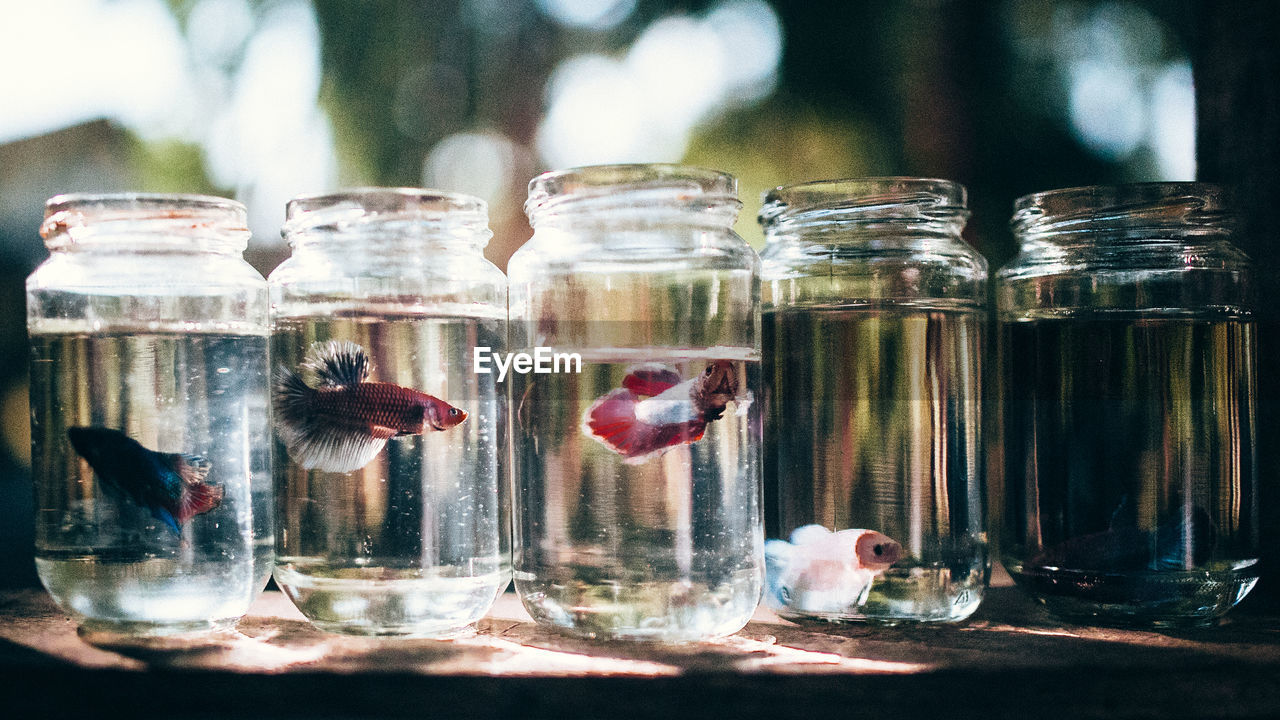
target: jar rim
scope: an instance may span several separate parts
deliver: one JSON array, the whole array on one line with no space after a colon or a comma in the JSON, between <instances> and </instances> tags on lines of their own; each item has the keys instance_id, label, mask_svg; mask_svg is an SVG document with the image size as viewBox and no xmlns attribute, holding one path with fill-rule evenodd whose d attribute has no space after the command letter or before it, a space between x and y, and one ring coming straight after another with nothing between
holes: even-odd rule
<instances>
[{"instance_id":1,"label":"jar rim","mask_svg":"<svg viewBox=\"0 0 1280 720\"><path fill-rule=\"evenodd\" d=\"M333 191L298 195L286 202L286 219L281 231L282 236L288 238L316 231L341 233L366 229L373 224L389 226L394 225L403 230L415 227L436 227L457 232L458 237L486 243L491 235L488 225L488 204L483 199L469 194L425 188L364 186Z\"/></svg>"},{"instance_id":2,"label":"jar rim","mask_svg":"<svg viewBox=\"0 0 1280 720\"><path fill-rule=\"evenodd\" d=\"M245 249L249 236L246 206L238 201L216 196L197 194L136 192L90 193L86 191L54 195L46 201L44 219L38 231L50 249L80 243L93 237L118 234L112 230L122 224L128 224L132 233L152 235L213 235L225 239L229 245ZM154 227L138 228L137 222L159 221Z\"/></svg>"},{"instance_id":3,"label":"jar rim","mask_svg":"<svg viewBox=\"0 0 1280 720\"><path fill-rule=\"evenodd\" d=\"M757 218L761 225L767 225L784 218L819 211L842 211L877 218L920 215L927 218L967 217L967 190L961 183L947 179L909 176L872 176L819 180L778 186L762 194L762 207Z\"/></svg>"},{"instance_id":4,"label":"jar rim","mask_svg":"<svg viewBox=\"0 0 1280 720\"><path fill-rule=\"evenodd\" d=\"M730 173L696 166L667 163L635 163L582 166L543 172L529 182L525 212L532 219L548 209L570 202L627 196L636 201L705 207L721 205L731 205L735 212L742 206L737 196L737 179Z\"/></svg>"},{"instance_id":5,"label":"jar rim","mask_svg":"<svg viewBox=\"0 0 1280 720\"><path fill-rule=\"evenodd\" d=\"M1222 228L1231 217L1227 202L1225 188L1217 184L1197 181L1164 181L1070 187L1026 194L1015 200L1011 225L1016 235L1036 235L1045 233L1106 230L1099 223L1134 228L1163 228L1183 226L1187 227Z\"/></svg>"},{"instance_id":6,"label":"jar rim","mask_svg":"<svg viewBox=\"0 0 1280 720\"><path fill-rule=\"evenodd\" d=\"M414 212L435 213L454 212L483 214L487 219L487 203L480 198L463 193L424 188L362 186L327 192L306 193L295 196L286 203L286 222L292 221L313 212L321 211L345 202L357 204L369 212Z\"/></svg>"}]
</instances>

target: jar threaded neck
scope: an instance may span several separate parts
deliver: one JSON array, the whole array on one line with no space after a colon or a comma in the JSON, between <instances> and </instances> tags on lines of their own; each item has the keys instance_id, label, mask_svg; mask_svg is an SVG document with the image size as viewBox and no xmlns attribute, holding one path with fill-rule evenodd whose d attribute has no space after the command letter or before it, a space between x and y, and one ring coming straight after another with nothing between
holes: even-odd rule
<instances>
[{"instance_id":1,"label":"jar threaded neck","mask_svg":"<svg viewBox=\"0 0 1280 720\"><path fill-rule=\"evenodd\" d=\"M365 187L320 194L298 196L288 202L282 236L296 248L301 244L324 243L336 239L380 242L406 240L416 243L435 241L464 243L482 250L492 236L488 223L487 202L469 195L428 189Z\"/></svg>"},{"instance_id":2,"label":"jar threaded neck","mask_svg":"<svg viewBox=\"0 0 1280 720\"><path fill-rule=\"evenodd\" d=\"M910 177L873 177L817 181L777 187L765 194L758 220L769 235L787 229L800 229L838 225L845 229L874 229L884 227L897 227L952 234L958 233L969 216L965 186L948 180Z\"/></svg>"},{"instance_id":3,"label":"jar threaded neck","mask_svg":"<svg viewBox=\"0 0 1280 720\"><path fill-rule=\"evenodd\" d=\"M525 210L533 226L570 216L579 218L588 214L596 220L606 221L612 217L634 221L637 215L670 213L701 218L708 224L731 226L742 206L737 196L737 179L727 173L695 167L670 164L622 164L581 167L543 173L531 180Z\"/></svg>"},{"instance_id":4,"label":"jar threaded neck","mask_svg":"<svg viewBox=\"0 0 1280 720\"><path fill-rule=\"evenodd\" d=\"M143 247L235 253L244 252L250 236L245 205L236 201L213 196L184 194L134 193L112 193L98 194L77 193L54 196L47 201L40 233L50 251L93 246L122 247Z\"/></svg>"},{"instance_id":5,"label":"jar threaded neck","mask_svg":"<svg viewBox=\"0 0 1280 720\"><path fill-rule=\"evenodd\" d=\"M1210 183L1188 182L1159 182L1104 186L1088 186L1047 191L1022 196L1015 203L1011 224L1014 234L1022 244L1058 241L1077 242L1081 240L1113 238L1148 241L1173 240L1198 236L1229 236L1236 217L1228 210L1223 188Z\"/></svg>"}]
</instances>

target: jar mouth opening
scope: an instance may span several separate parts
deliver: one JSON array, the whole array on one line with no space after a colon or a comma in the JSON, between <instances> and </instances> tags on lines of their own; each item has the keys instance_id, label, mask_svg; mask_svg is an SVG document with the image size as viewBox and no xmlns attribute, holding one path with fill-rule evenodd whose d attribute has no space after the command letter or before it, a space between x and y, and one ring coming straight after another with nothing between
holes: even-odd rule
<instances>
[{"instance_id":1,"label":"jar mouth opening","mask_svg":"<svg viewBox=\"0 0 1280 720\"><path fill-rule=\"evenodd\" d=\"M1225 190L1216 184L1199 182L1150 182L1114 185L1086 186L1051 190L1024 195L1015 201L1011 224L1015 233L1021 236L1057 233L1101 232L1116 230L1152 230L1182 228L1191 231L1224 232L1233 216L1228 209Z\"/></svg>"},{"instance_id":2,"label":"jar mouth opening","mask_svg":"<svg viewBox=\"0 0 1280 720\"><path fill-rule=\"evenodd\" d=\"M648 206L666 206L678 209L707 210L727 206L735 214L741 206L737 196L737 179L725 172L692 166L659 163L655 164L621 164L586 166L542 173L530 181L525 211L532 221L545 212L573 203L586 202L613 208Z\"/></svg>"},{"instance_id":3,"label":"jar mouth opening","mask_svg":"<svg viewBox=\"0 0 1280 720\"><path fill-rule=\"evenodd\" d=\"M286 238L309 232L342 233L368 232L374 225L394 232L425 231L456 232L459 237L486 243L491 234L488 228L488 207L484 200L467 194L420 188L394 187L359 187L332 192L298 195L286 203L286 218L281 234Z\"/></svg>"},{"instance_id":4,"label":"jar mouth opening","mask_svg":"<svg viewBox=\"0 0 1280 720\"><path fill-rule=\"evenodd\" d=\"M221 197L197 194L127 193L71 193L54 196L46 201L44 218L39 231L50 249L126 234L159 240L168 237L178 240L195 237L220 239L229 246L243 250L248 243L247 209L241 202Z\"/></svg>"},{"instance_id":5,"label":"jar mouth opening","mask_svg":"<svg viewBox=\"0 0 1280 720\"><path fill-rule=\"evenodd\" d=\"M815 219L876 220L900 218L906 220L950 220L967 218L967 190L959 183L945 179L899 176L820 180L776 187L762 195L763 205L757 219L762 226L807 215Z\"/></svg>"}]
</instances>

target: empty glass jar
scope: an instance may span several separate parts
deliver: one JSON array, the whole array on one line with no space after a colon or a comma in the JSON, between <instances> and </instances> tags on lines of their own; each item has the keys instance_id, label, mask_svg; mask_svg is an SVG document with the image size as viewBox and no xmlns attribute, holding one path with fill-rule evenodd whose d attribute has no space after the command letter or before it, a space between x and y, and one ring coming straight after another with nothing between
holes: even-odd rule
<instances>
[{"instance_id":1,"label":"empty glass jar","mask_svg":"<svg viewBox=\"0 0 1280 720\"><path fill-rule=\"evenodd\" d=\"M272 504L267 441L267 285L261 276L240 257L249 237L244 206L230 200L192 195L62 195L49 200L41 233L52 256L27 279L27 315L31 349L31 409L36 510L36 563L40 578L55 600L88 630L131 635L159 635L216 629L234 624L265 584L271 563Z\"/></svg>"},{"instance_id":2,"label":"empty glass jar","mask_svg":"<svg viewBox=\"0 0 1280 720\"><path fill-rule=\"evenodd\" d=\"M482 253L490 235L485 202L469 196L427 190L371 188L292 199L283 231L293 254L271 274L273 386L272 393L278 511L276 582L318 628L351 634L441 636L456 633L481 618L510 580L506 399L494 376L473 371L474 352L502 352L506 341L506 286L503 274Z\"/></svg>"},{"instance_id":3,"label":"empty glass jar","mask_svg":"<svg viewBox=\"0 0 1280 720\"><path fill-rule=\"evenodd\" d=\"M759 601L762 577L758 447L759 285L757 255L730 229L740 207L733 177L717 172L669 165L625 165L583 168L543 174L532 181L526 209L536 233L510 260L512 349L549 358L545 372L512 373L516 508L515 587L536 621L579 636L684 641L734 633L747 622Z\"/></svg>"},{"instance_id":4,"label":"empty glass jar","mask_svg":"<svg viewBox=\"0 0 1280 720\"><path fill-rule=\"evenodd\" d=\"M766 602L788 619L832 621L957 621L972 614L983 597L989 566L985 528L981 441L981 386L987 264L959 235L968 216L965 188L950 181L914 178L873 178L816 182L777 188L767 195L760 217L768 241L762 255L764 323L765 487L773 515L768 525Z\"/></svg>"},{"instance_id":5,"label":"empty glass jar","mask_svg":"<svg viewBox=\"0 0 1280 720\"><path fill-rule=\"evenodd\" d=\"M1014 579L1057 614L1078 620L1143 624L1193 624L1211 621L1226 612L1252 588L1258 575L1254 402L1254 324L1248 260L1231 242L1231 220L1219 188L1196 182L1060 189L1019 198L1012 223L1022 248L998 276L1004 414L1006 502L1000 551Z\"/></svg>"}]
</instances>

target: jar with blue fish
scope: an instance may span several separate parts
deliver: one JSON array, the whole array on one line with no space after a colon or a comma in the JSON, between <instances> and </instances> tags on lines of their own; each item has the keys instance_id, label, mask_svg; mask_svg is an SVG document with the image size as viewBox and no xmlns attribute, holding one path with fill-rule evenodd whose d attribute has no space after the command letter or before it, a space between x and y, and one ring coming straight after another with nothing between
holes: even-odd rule
<instances>
[{"instance_id":1,"label":"jar with blue fish","mask_svg":"<svg viewBox=\"0 0 1280 720\"><path fill-rule=\"evenodd\" d=\"M536 621L577 637L683 642L731 634L744 626L757 606L762 588L762 525L759 489L759 362L758 257L731 228L740 208L734 178L719 172L669 165L596 166L546 173L532 180L526 209L536 233L510 260L512 349L527 356L549 358L544 366L508 377L512 399L516 494L515 586L525 606Z\"/></svg>"},{"instance_id":2,"label":"jar with blue fish","mask_svg":"<svg viewBox=\"0 0 1280 720\"><path fill-rule=\"evenodd\" d=\"M56 196L48 201L41 231L51 255L26 281L37 570L41 580L61 609L74 616L92 637L177 635L231 627L267 583L272 561L272 489L268 441L267 283L241 256L249 237L244 206L226 199L189 195L113 194Z\"/></svg>"},{"instance_id":3,"label":"jar with blue fish","mask_svg":"<svg viewBox=\"0 0 1280 720\"><path fill-rule=\"evenodd\" d=\"M968 215L965 188L951 181L915 178L873 178L814 182L777 188L767 194L759 217L768 241L762 253L764 365L764 481L767 511L767 604L783 617L796 621L897 623L960 621L973 613L982 600L989 574L981 431L983 337L986 324L986 261L960 237Z\"/></svg>"},{"instance_id":4,"label":"jar with blue fish","mask_svg":"<svg viewBox=\"0 0 1280 720\"><path fill-rule=\"evenodd\" d=\"M496 375L475 372L475 354L501 354L506 346L506 276L482 254L490 236L486 203L471 196L416 189L367 188L296 198L288 204L284 231L293 254L270 275L272 397L278 512L276 582L314 626L344 634L446 637L463 632L486 612L510 581L510 506L506 394Z\"/></svg>"},{"instance_id":5,"label":"jar with blue fish","mask_svg":"<svg viewBox=\"0 0 1280 720\"><path fill-rule=\"evenodd\" d=\"M1255 322L1249 261L1232 243L1233 219L1220 188L1200 183L1154 183L1058 190L1025 196L1016 202L1013 224L1021 252L998 273L1006 500L1000 543L1002 559L1017 583L1060 617L1091 623L1170 626L1208 624L1222 616L1249 592L1259 577L1255 411Z\"/></svg>"}]
</instances>

